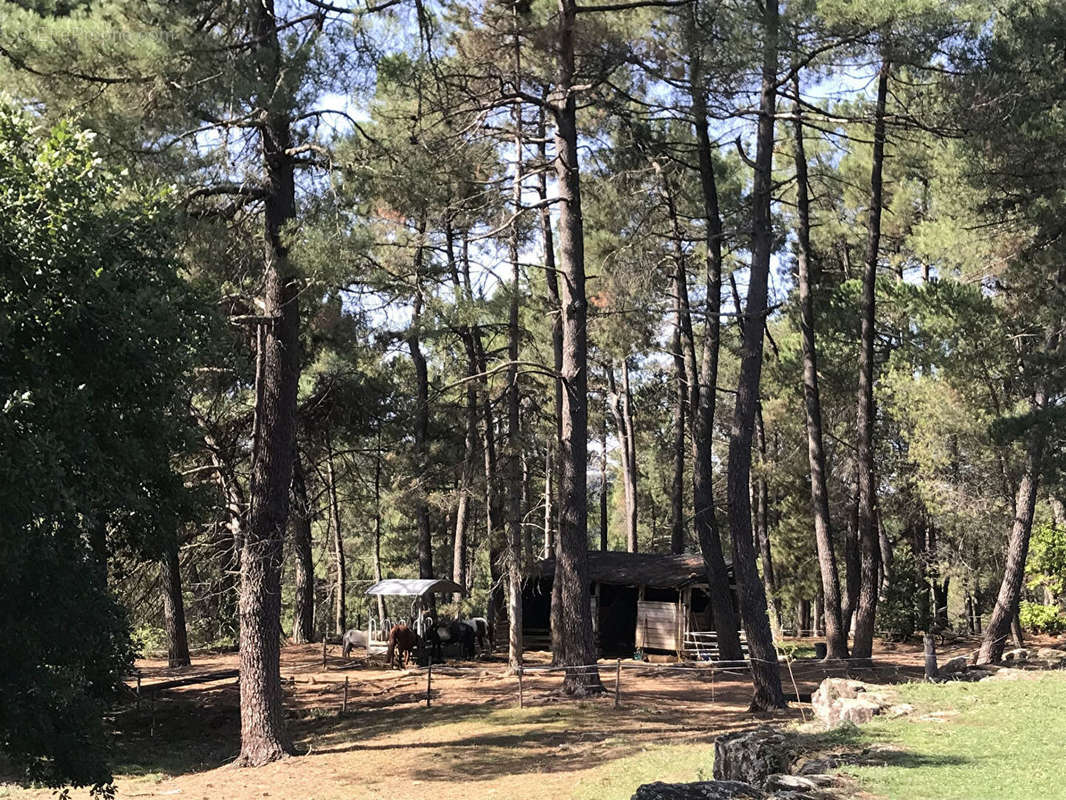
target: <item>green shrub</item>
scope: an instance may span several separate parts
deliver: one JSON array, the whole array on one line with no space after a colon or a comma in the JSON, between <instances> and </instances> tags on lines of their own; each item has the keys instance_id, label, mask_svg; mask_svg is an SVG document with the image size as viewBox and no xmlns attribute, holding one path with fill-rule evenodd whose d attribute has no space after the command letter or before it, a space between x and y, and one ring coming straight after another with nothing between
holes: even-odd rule
<instances>
[{"instance_id":1,"label":"green shrub","mask_svg":"<svg viewBox=\"0 0 1066 800\"><path fill-rule=\"evenodd\" d=\"M1021 602L1019 612L1020 622L1023 628L1029 631L1041 633L1058 634L1066 630L1066 618L1058 607L1053 605L1046 605L1029 602Z\"/></svg>"}]
</instances>

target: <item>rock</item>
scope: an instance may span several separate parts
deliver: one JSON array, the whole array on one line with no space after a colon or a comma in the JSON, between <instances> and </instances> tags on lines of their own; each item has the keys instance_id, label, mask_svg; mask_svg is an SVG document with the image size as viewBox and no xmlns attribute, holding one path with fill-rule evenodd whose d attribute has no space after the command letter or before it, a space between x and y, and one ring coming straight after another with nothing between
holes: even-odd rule
<instances>
[{"instance_id":1,"label":"rock","mask_svg":"<svg viewBox=\"0 0 1066 800\"><path fill-rule=\"evenodd\" d=\"M893 719L913 713L915 709L913 705L906 703L891 705L887 710L887 716Z\"/></svg>"},{"instance_id":2,"label":"rock","mask_svg":"<svg viewBox=\"0 0 1066 800\"><path fill-rule=\"evenodd\" d=\"M967 656L957 656L949 660L939 667L939 675L944 676L951 675L965 670L969 664L969 660Z\"/></svg>"},{"instance_id":3,"label":"rock","mask_svg":"<svg viewBox=\"0 0 1066 800\"><path fill-rule=\"evenodd\" d=\"M767 782L766 789L773 792L788 791L799 791L812 792L829 787L839 786L842 782L840 776L820 773L801 775L775 775L770 777Z\"/></svg>"},{"instance_id":4,"label":"rock","mask_svg":"<svg viewBox=\"0 0 1066 800\"><path fill-rule=\"evenodd\" d=\"M859 724L866 723L892 706L896 695L883 689L872 687L859 681L840 678L826 678L812 696L812 707L817 718L830 727L846 723Z\"/></svg>"},{"instance_id":5,"label":"rock","mask_svg":"<svg viewBox=\"0 0 1066 800\"><path fill-rule=\"evenodd\" d=\"M988 681L1000 681L1017 680L1025 674L1023 670L1003 667L995 671L995 672L980 679L981 682Z\"/></svg>"},{"instance_id":6,"label":"rock","mask_svg":"<svg viewBox=\"0 0 1066 800\"><path fill-rule=\"evenodd\" d=\"M675 783L671 784L659 782L641 785L630 800L766 800L767 795L749 784L733 781L716 780L690 783Z\"/></svg>"},{"instance_id":7,"label":"rock","mask_svg":"<svg viewBox=\"0 0 1066 800\"><path fill-rule=\"evenodd\" d=\"M1044 666L1051 669L1057 669L1066 666L1066 651L1050 647L1040 647L1036 653L1036 659L1044 664Z\"/></svg>"},{"instance_id":8,"label":"rock","mask_svg":"<svg viewBox=\"0 0 1066 800\"><path fill-rule=\"evenodd\" d=\"M1029 660L1031 656L1031 654L1029 650L1025 648L1016 648L1004 653L1002 660L1005 663L1023 663Z\"/></svg>"},{"instance_id":9,"label":"rock","mask_svg":"<svg viewBox=\"0 0 1066 800\"><path fill-rule=\"evenodd\" d=\"M738 781L762 788L770 775L789 772L795 753L793 737L765 726L752 731L720 736L715 741L714 778L719 781Z\"/></svg>"}]
</instances>

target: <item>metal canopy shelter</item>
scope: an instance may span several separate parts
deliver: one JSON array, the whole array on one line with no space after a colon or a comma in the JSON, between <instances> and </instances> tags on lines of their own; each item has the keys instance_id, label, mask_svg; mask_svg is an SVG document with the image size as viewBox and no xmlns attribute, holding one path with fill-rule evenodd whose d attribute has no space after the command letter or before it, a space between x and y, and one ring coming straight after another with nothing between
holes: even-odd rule
<instances>
[{"instance_id":1,"label":"metal canopy shelter","mask_svg":"<svg viewBox=\"0 0 1066 800\"><path fill-rule=\"evenodd\" d=\"M423 597L432 594L465 594L464 589L450 580L444 579L404 579L390 578L378 582L365 591L367 595Z\"/></svg>"},{"instance_id":2,"label":"metal canopy shelter","mask_svg":"<svg viewBox=\"0 0 1066 800\"><path fill-rule=\"evenodd\" d=\"M378 582L366 590L366 595L377 596L395 596L414 597L412 604L412 612L417 611L417 617L415 621L415 629L419 637L420 661L426 658L425 649L426 624L425 609L426 605L425 597L435 594L447 595L454 594L465 594L465 590L455 582L445 579L408 579L390 578ZM374 637L374 631L369 630L367 640L367 652L369 657L371 649L371 641ZM385 638L388 632L383 630L379 634ZM436 624L431 619L429 624Z\"/></svg>"}]
</instances>

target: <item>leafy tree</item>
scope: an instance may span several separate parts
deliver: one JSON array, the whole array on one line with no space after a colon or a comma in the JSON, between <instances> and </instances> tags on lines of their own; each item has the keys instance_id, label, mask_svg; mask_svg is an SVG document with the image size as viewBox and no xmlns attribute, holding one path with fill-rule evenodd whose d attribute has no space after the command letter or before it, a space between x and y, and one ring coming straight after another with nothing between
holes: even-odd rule
<instances>
[{"instance_id":1,"label":"leafy tree","mask_svg":"<svg viewBox=\"0 0 1066 800\"><path fill-rule=\"evenodd\" d=\"M4 311L0 324L0 436L5 456L0 465L0 610L0 636L6 644L0 688L0 749L22 768L24 778L57 787L69 783L105 788L110 781L103 713L115 697L134 655L127 616L108 587L108 562L114 555L157 556L171 546L181 520L192 513L191 502L171 459L189 446L186 378L207 314L178 274L166 233L168 221L158 194L141 201L92 150L92 135L65 123L45 130L7 104L0 108L0 280Z\"/></svg>"}]
</instances>

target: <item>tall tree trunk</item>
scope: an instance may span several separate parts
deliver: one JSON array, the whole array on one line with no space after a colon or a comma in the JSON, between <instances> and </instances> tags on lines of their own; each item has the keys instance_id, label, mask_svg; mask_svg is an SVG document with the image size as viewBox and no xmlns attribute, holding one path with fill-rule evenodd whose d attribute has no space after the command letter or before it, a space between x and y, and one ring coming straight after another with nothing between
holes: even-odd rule
<instances>
[{"instance_id":1,"label":"tall tree trunk","mask_svg":"<svg viewBox=\"0 0 1066 800\"><path fill-rule=\"evenodd\" d=\"M280 633L282 545L288 518L294 444L296 402L300 363L299 326L299 287L288 262L286 245L282 241L282 227L295 217L294 163L287 151L292 146L288 110L275 106L289 95L278 88L284 71L273 0L262 0L253 5L259 107L263 113L260 131L267 191L264 203L265 239L263 293L265 321L262 325L261 378L256 395L255 414L258 430L253 439L253 463L250 488L250 506L241 562L240 653L241 750L236 763L245 766L258 766L286 756L293 748L285 727L280 672Z\"/></svg>"},{"instance_id":2,"label":"tall tree trunk","mask_svg":"<svg viewBox=\"0 0 1066 800\"><path fill-rule=\"evenodd\" d=\"M828 658L841 659L848 657L847 633L843 625L840 588L832 537L818 378L815 310L811 290L810 261L810 229L807 164L805 152L799 77L793 81L797 100L794 110L795 150L798 225L796 249L802 337L803 378L811 494L816 543L821 579Z\"/></svg>"},{"instance_id":3,"label":"tall tree trunk","mask_svg":"<svg viewBox=\"0 0 1066 800\"><path fill-rule=\"evenodd\" d=\"M292 526L292 540L295 563L295 576L292 640L296 644L312 642L314 637L314 568L312 554L312 538L311 511L306 484L306 479L299 453L295 452L292 485L293 501L295 505Z\"/></svg>"},{"instance_id":4,"label":"tall tree trunk","mask_svg":"<svg viewBox=\"0 0 1066 800\"><path fill-rule=\"evenodd\" d=\"M163 597L164 613L164 621L168 644L168 666L172 667L189 666L190 660L180 566L178 543L176 539L167 547L161 565L161 575L164 591Z\"/></svg>"},{"instance_id":5,"label":"tall tree trunk","mask_svg":"<svg viewBox=\"0 0 1066 800\"><path fill-rule=\"evenodd\" d=\"M754 691L751 710L767 710L785 707L775 649L768 617L765 591L757 571L753 537L749 487L756 406L759 397L772 237L770 210L772 190L772 163L776 98L778 9L777 0L766 0L765 8L762 76L752 208L751 262L736 402L728 455L727 491L734 559L742 617L747 635Z\"/></svg>"},{"instance_id":6,"label":"tall tree trunk","mask_svg":"<svg viewBox=\"0 0 1066 800\"><path fill-rule=\"evenodd\" d=\"M465 325L459 330L466 354L465 421L464 455L460 473L460 483L454 530L452 579L456 584L465 588L468 584L468 533L470 518L470 506L476 466L476 453L478 442L479 409L477 391L478 359L471 326ZM469 279L469 271L464 267L464 280L460 279L454 251L454 234L450 224L446 227L446 241L447 259L452 273L453 287L457 295L470 303L473 299ZM454 600L459 603L461 596L456 594Z\"/></svg>"},{"instance_id":7,"label":"tall tree trunk","mask_svg":"<svg viewBox=\"0 0 1066 800\"><path fill-rule=\"evenodd\" d=\"M537 184L538 197L542 204L540 216L543 257L546 280L548 309L552 319L552 339L554 379L554 437L551 443L552 455L551 460L557 467L561 467L562 451L562 409L564 388L562 378L563 354L563 314L559 283L559 274L556 264L550 207L547 203L548 197L547 168L548 164L546 118L547 112L547 101L539 108L538 123L539 155L542 166ZM553 584L550 615L550 622L553 662L557 663L562 646L559 640L562 624L559 618L561 607L560 582L556 580ZM561 516L561 480L555 491L554 514L546 528L546 536L554 532L547 557L557 557Z\"/></svg>"},{"instance_id":8,"label":"tall tree trunk","mask_svg":"<svg viewBox=\"0 0 1066 800\"><path fill-rule=\"evenodd\" d=\"M844 554L846 574L845 594L842 601L842 622L845 636L849 635L854 614L858 604L861 582L861 571L858 536L858 495L857 475L852 500L849 504L849 515L845 531Z\"/></svg>"},{"instance_id":9,"label":"tall tree trunk","mask_svg":"<svg viewBox=\"0 0 1066 800\"><path fill-rule=\"evenodd\" d=\"M675 332L673 340L675 375L677 382L674 404L673 425L673 471L671 483L671 539L670 552L676 554L684 553L686 528L684 515L685 441L687 386L683 356L680 351L680 328L675 324Z\"/></svg>"},{"instance_id":10,"label":"tall tree trunk","mask_svg":"<svg viewBox=\"0 0 1066 800\"><path fill-rule=\"evenodd\" d=\"M660 173L663 188L662 192L670 220L674 258L674 326L671 346L676 384L673 415L673 471L671 485L671 554L683 554L685 547L684 488L686 414L690 391L684 343L685 316L687 312L687 270L682 233L671 188L668 181L655 163L656 170Z\"/></svg>"},{"instance_id":11,"label":"tall tree trunk","mask_svg":"<svg viewBox=\"0 0 1066 800\"><path fill-rule=\"evenodd\" d=\"M879 538L876 526L877 501L874 462L874 359L876 282L881 232L881 215L883 200L882 181L885 141L885 109L890 66L886 60L880 69L875 114L867 252L863 277L862 300L861 348L860 352L857 427L858 501L858 531L861 577L859 598L856 613L853 655L861 659L871 659L874 634L878 591Z\"/></svg>"},{"instance_id":12,"label":"tall tree trunk","mask_svg":"<svg viewBox=\"0 0 1066 800\"><path fill-rule=\"evenodd\" d=\"M550 559L554 554L554 534L553 525L554 521L553 484L553 454L555 450L555 442L554 438L545 446L544 509L544 522L543 559Z\"/></svg>"},{"instance_id":13,"label":"tall tree trunk","mask_svg":"<svg viewBox=\"0 0 1066 800\"><path fill-rule=\"evenodd\" d=\"M346 594L347 590L344 542L336 483L332 443L327 433L327 482L333 537L332 546L335 576L334 603L334 630L336 635L343 636L347 629L347 617Z\"/></svg>"},{"instance_id":14,"label":"tall tree trunk","mask_svg":"<svg viewBox=\"0 0 1066 800\"><path fill-rule=\"evenodd\" d=\"M508 481L507 546L509 644L508 661L511 670L521 667L523 654L522 619L522 454L518 361L521 332L519 322L521 279L519 252L520 245L517 220L522 204L523 149L522 132L522 104L518 102L512 106L512 122L515 128L514 140L515 160L512 194L516 222L512 223L509 236L509 246L512 275L509 302L508 333L507 406L507 459ZM515 24L514 45L514 65L516 86L520 85L521 76L520 41L517 31L517 5L513 10Z\"/></svg>"},{"instance_id":15,"label":"tall tree trunk","mask_svg":"<svg viewBox=\"0 0 1066 800\"><path fill-rule=\"evenodd\" d=\"M1024 468L1016 493L1013 524L1007 550L1004 574L995 604L985 629L977 660L977 664L996 663L1002 659L1006 641L1018 610L1035 509L1041 464L1045 445L1043 432L1038 427L1030 433L1031 440L1027 450ZM1041 393L1033 403L1035 409L1043 408L1045 399Z\"/></svg>"},{"instance_id":16,"label":"tall tree trunk","mask_svg":"<svg viewBox=\"0 0 1066 800\"><path fill-rule=\"evenodd\" d=\"M495 632L506 617L506 595L501 570L501 537L505 536L504 524L498 486L498 458L496 444L495 422L492 407L491 391L487 379L483 383L482 411L483 423L483 442L485 481L486 535L489 553L490 588L487 615L490 628L489 635L491 646L495 646ZM474 340L477 354L479 375L486 373L486 361L483 344L479 333L475 329ZM468 258L463 261L468 264Z\"/></svg>"},{"instance_id":17,"label":"tall tree trunk","mask_svg":"<svg viewBox=\"0 0 1066 800\"><path fill-rule=\"evenodd\" d=\"M688 17L690 48L690 87L706 238L706 306L704 340L697 380L695 346L686 287L684 296L687 372L691 375L689 404L693 459L693 520L708 579L710 599L722 660L736 661L743 658L736 612L733 605L728 568L726 564L714 506L712 440L716 405L720 335L723 230L707 118L706 90L695 25L695 8L691 6Z\"/></svg>"},{"instance_id":18,"label":"tall tree trunk","mask_svg":"<svg viewBox=\"0 0 1066 800\"><path fill-rule=\"evenodd\" d=\"M372 559L375 582L380 582L383 577L381 563L381 525L382 521L381 504L381 465L382 457L380 424L376 434L377 442L375 450L374 473L374 534ZM379 629L384 629L387 612L383 595L377 595L377 606Z\"/></svg>"},{"instance_id":19,"label":"tall tree trunk","mask_svg":"<svg viewBox=\"0 0 1066 800\"><path fill-rule=\"evenodd\" d=\"M606 552L609 548L608 538L609 530L609 515L607 465L607 410L605 407L600 440L600 475L599 508L599 536L600 552Z\"/></svg>"},{"instance_id":20,"label":"tall tree trunk","mask_svg":"<svg viewBox=\"0 0 1066 800\"><path fill-rule=\"evenodd\" d=\"M577 10L575 0L559 0L559 15L555 43L557 78L548 104L555 120L555 169L558 198L559 254L562 321L562 380L560 484L560 519L555 576L559 589L557 622L560 630L555 655L556 662L567 667L594 664L596 657L590 608L587 539L587 306L576 119L574 31ZM563 685L564 692L579 696L603 691L597 669L567 669Z\"/></svg>"},{"instance_id":21,"label":"tall tree trunk","mask_svg":"<svg viewBox=\"0 0 1066 800\"><path fill-rule=\"evenodd\" d=\"M421 329L424 300L422 282L424 255L423 239L426 225L424 218L418 225L419 242L415 257L415 293L411 324L407 339L410 352L415 371L415 393L414 448L416 476L415 515L418 534L417 553L419 577L425 579L433 577L432 539L428 503L426 497L427 488L429 403L428 394L428 369L426 360L421 348Z\"/></svg>"},{"instance_id":22,"label":"tall tree trunk","mask_svg":"<svg viewBox=\"0 0 1066 800\"><path fill-rule=\"evenodd\" d=\"M886 596L888 590L894 581L893 565L894 561L893 548L883 521L882 515L878 511L877 520L882 580L881 579L880 592L882 598Z\"/></svg>"},{"instance_id":23,"label":"tall tree trunk","mask_svg":"<svg viewBox=\"0 0 1066 800\"><path fill-rule=\"evenodd\" d=\"M636 453L631 409L628 360L622 359L622 385L620 391L616 381L613 366L608 365L607 374L609 389L609 406L615 421L620 448L620 458L625 507L625 523L627 551L633 553L638 552L637 531L637 476Z\"/></svg>"}]
</instances>

